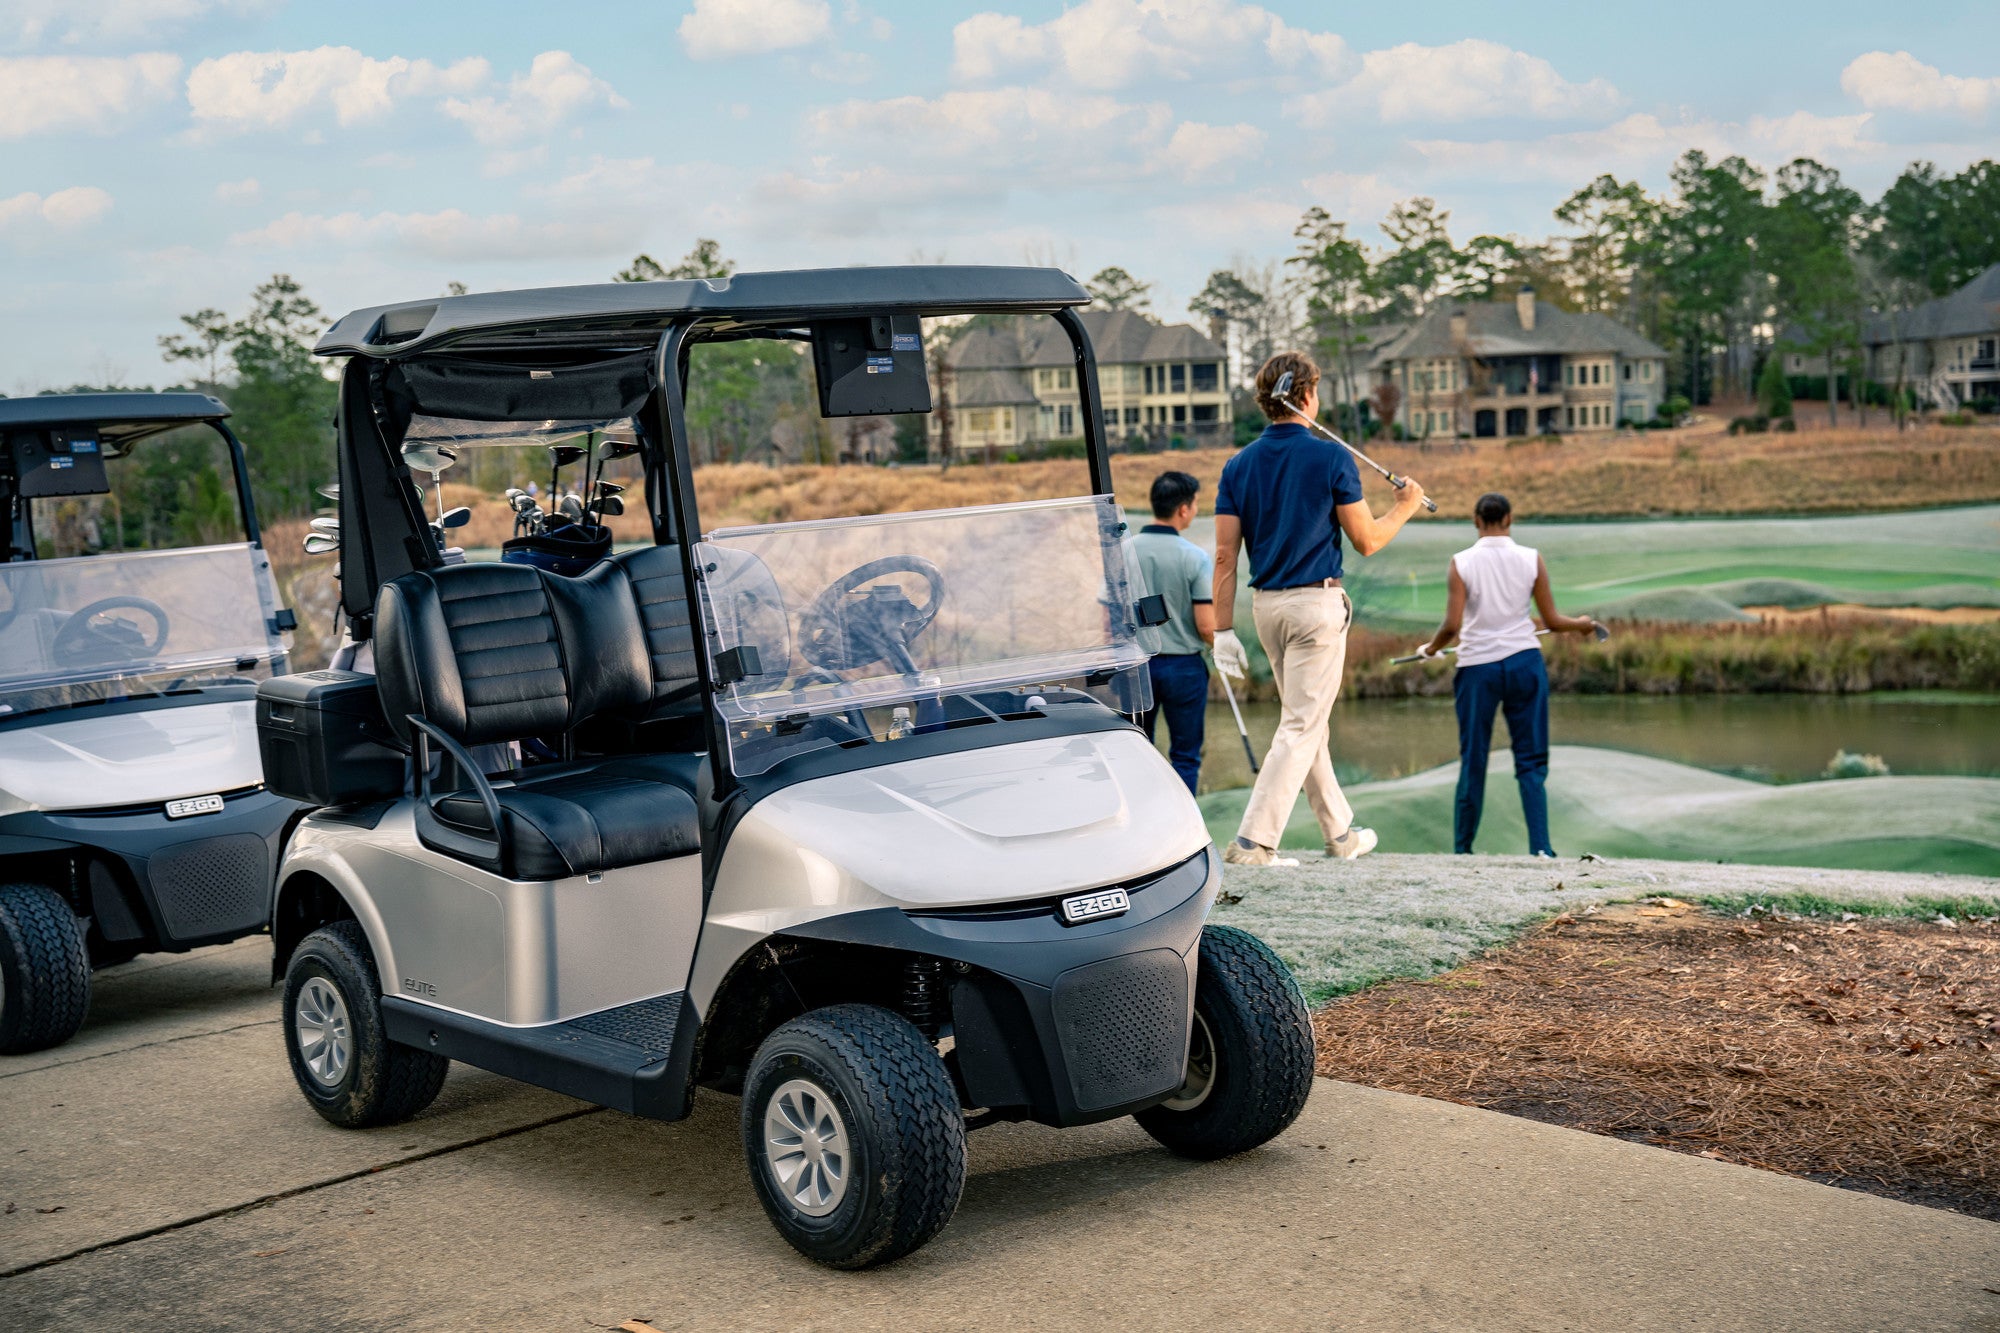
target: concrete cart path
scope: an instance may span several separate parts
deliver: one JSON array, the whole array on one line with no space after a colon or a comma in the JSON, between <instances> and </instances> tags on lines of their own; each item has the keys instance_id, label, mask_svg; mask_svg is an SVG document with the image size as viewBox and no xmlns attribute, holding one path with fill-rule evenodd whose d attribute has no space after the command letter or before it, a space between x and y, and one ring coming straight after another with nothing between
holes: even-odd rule
<instances>
[{"instance_id":1,"label":"concrete cart path","mask_svg":"<svg viewBox=\"0 0 2000 1333\"><path fill-rule=\"evenodd\" d=\"M974 1135L971 1178L956 1220L930 1247L890 1269L855 1276L824 1272L796 1256L767 1225L747 1185L731 1098L704 1094L689 1122L664 1126L594 1109L458 1067L436 1109L409 1125L358 1135L323 1126L293 1090L274 1023L244 1028L241 994L218 1001L216 1034L126 1047L36 1070L0 1061L0 1203L0 1271L45 1262L0 1280L0 1327L583 1329L643 1317L659 1328L1163 1326L1167 1323L1314 1328L2000 1328L2000 1225L1457 1106L1321 1080L1300 1124L1267 1149L1225 1163L1189 1164L1160 1151L1129 1121L1069 1131L1007 1125ZM229 972L269 966L256 949L202 957Z\"/></svg>"}]
</instances>

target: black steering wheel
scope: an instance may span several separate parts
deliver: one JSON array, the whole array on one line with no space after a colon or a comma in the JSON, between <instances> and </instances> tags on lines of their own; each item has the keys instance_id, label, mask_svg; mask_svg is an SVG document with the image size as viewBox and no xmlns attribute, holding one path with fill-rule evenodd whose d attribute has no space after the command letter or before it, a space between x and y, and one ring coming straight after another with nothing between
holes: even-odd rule
<instances>
[{"instance_id":1,"label":"black steering wheel","mask_svg":"<svg viewBox=\"0 0 2000 1333\"><path fill-rule=\"evenodd\" d=\"M62 666L91 666L138 660L158 654L169 634L169 618L162 608L147 599L131 596L113 596L94 601L72 614L57 632L50 648L51 657ZM108 613L119 610L137 610L153 619L155 632L150 640L138 625Z\"/></svg>"},{"instance_id":2,"label":"black steering wheel","mask_svg":"<svg viewBox=\"0 0 2000 1333\"><path fill-rule=\"evenodd\" d=\"M910 554L879 558L856 567L827 586L799 618L799 651L810 663L826 671L854 670L881 661L908 675L918 673L908 647L931 624L940 609L944 591L944 576L932 562ZM872 582L894 574L914 574L924 579L929 587L924 604L914 604L902 586L894 582Z\"/></svg>"}]
</instances>

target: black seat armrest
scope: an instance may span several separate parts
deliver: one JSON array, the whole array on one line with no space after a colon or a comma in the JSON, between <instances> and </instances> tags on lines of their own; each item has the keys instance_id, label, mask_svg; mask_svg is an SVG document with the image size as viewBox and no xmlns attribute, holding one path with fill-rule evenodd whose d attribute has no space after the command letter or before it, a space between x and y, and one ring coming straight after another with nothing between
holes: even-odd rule
<instances>
[{"instance_id":1,"label":"black seat armrest","mask_svg":"<svg viewBox=\"0 0 2000 1333\"><path fill-rule=\"evenodd\" d=\"M444 844L463 844L462 854L489 864L505 877L513 878L500 804L493 786L463 745L420 715L410 713L406 719L413 732L418 791L416 818L424 822L426 834ZM493 837L485 839L439 820L433 809L430 782L429 746L433 741L449 756L468 780L481 802Z\"/></svg>"}]
</instances>

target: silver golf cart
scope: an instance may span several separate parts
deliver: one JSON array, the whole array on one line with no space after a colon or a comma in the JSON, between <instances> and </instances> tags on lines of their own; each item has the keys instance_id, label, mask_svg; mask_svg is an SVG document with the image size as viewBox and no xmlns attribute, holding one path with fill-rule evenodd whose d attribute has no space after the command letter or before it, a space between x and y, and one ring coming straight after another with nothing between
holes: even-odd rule
<instances>
[{"instance_id":1,"label":"silver golf cart","mask_svg":"<svg viewBox=\"0 0 2000 1333\"><path fill-rule=\"evenodd\" d=\"M339 320L317 350L347 357L339 409L342 593L354 631L372 641L375 676L316 672L268 682L258 696L268 783L316 806L287 843L273 921L292 1071L308 1103L339 1126L388 1124L425 1107L453 1058L645 1117L685 1117L698 1086L741 1096L743 1141L762 1206L787 1241L819 1262L856 1269L908 1254L946 1224L961 1194L967 1129L1021 1118L1064 1127L1131 1114L1170 1150L1209 1158L1255 1148L1294 1121L1311 1086L1312 1036L1297 985L1270 950L1244 932L1204 924L1221 872L1197 806L1130 717L1146 706L1146 635L1159 610L1126 572L1080 286L1056 270L927 267L814 271L466 296L362 310ZM930 411L924 320L974 315L1041 318L1074 371L1089 446L1074 499L702 530L684 398L705 345L759 338L809 366L821 416ZM639 442L653 542L613 553L574 578L522 563L441 563L401 457L404 440L470 419L573 434L617 424Z\"/></svg>"},{"instance_id":2,"label":"silver golf cart","mask_svg":"<svg viewBox=\"0 0 2000 1333\"><path fill-rule=\"evenodd\" d=\"M282 607L257 527L241 445L225 424L230 410L214 397L190 393L100 393L0 400L0 770L0 1055L43 1048L68 1040L86 1019L92 970L154 950L180 951L263 931L268 923L273 872L284 828L299 807L263 788L254 721L256 682L284 669L292 612Z\"/></svg>"}]
</instances>

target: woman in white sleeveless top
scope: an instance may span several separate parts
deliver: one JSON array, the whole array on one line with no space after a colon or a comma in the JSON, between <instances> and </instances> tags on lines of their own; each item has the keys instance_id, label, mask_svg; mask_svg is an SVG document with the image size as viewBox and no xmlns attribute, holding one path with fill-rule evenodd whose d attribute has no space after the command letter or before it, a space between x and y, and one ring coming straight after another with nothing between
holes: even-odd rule
<instances>
[{"instance_id":1,"label":"woman in white sleeveless top","mask_svg":"<svg viewBox=\"0 0 2000 1333\"><path fill-rule=\"evenodd\" d=\"M1589 633L1596 627L1590 616L1566 617L1556 609L1545 564L1536 550L1518 545L1511 538L1511 506L1505 496L1489 492L1474 506L1478 542L1452 558L1448 579L1448 604L1443 624L1421 652L1428 657L1459 641L1454 686L1461 760L1454 815L1454 849L1469 854L1481 817L1494 717L1501 710L1507 718L1531 855L1554 856L1548 829L1545 783L1548 760L1548 677L1529 610L1531 602L1551 631Z\"/></svg>"}]
</instances>

